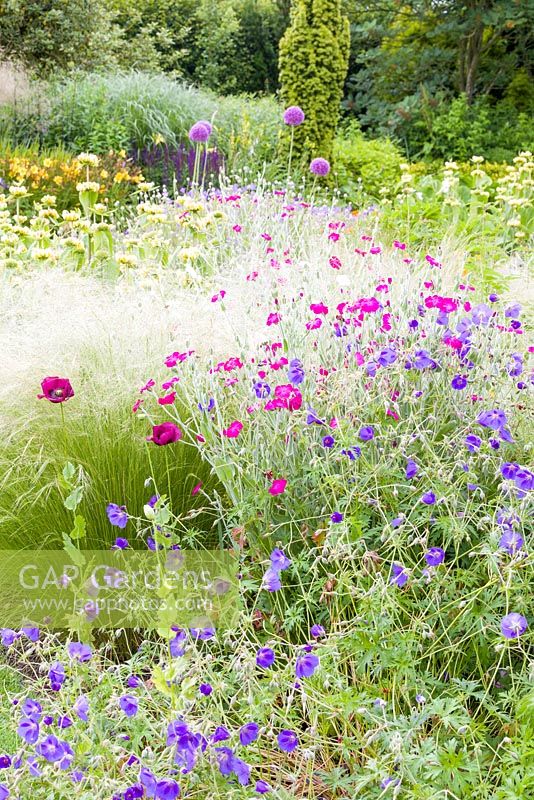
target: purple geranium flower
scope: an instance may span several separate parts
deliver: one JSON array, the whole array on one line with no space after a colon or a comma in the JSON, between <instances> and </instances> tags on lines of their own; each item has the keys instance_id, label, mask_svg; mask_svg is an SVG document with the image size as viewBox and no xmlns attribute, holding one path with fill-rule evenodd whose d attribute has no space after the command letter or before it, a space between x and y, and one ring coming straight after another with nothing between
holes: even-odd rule
<instances>
[{"instance_id":1,"label":"purple geranium flower","mask_svg":"<svg viewBox=\"0 0 534 800\"><path fill-rule=\"evenodd\" d=\"M407 583L409 576L405 568L401 564L394 562L392 565L391 571L390 584L395 585L401 588Z\"/></svg>"},{"instance_id":2,"label":"purple geranium flower","mask_svg":"<svg viewBox=\"0 0 534 800\"><path fill-rule=\"evenodd\" d=\"M425 555L425 559L428 565L434 567L439 565L444 562L445 557L445 553L443 549L439 547L432 547L427 551Z\"/></svg>"},{"instance_id":3,"label":"purple geranium flower","mask_svg":"<svg viewBox=\"0 0 534 800\"><path fill-rule=\"evenodd\" d=\"M298 385L302 384L305 378L305 373L304 368L302 362L298 359L294 359L290 361L288 369L288 379L290 383L294 385Z\"/></svg>"},{"instance_id":4,"label":"purple geranium flower","mask_svg":"<svg viewBox=\"0 0 534 800\"><path fill-rule=\"evenodd\" d=\"M73 709L78 718L84 721L88 721L89 704L86 696L80 695L73 705Z\"/></svg>"},{"instance_id":5,"label":"purple geranium flower","mask_svg":"<svg viewBox=\"0 0 534 800\"><path fill-rule=\"evenodd\" d=\"M240 728L239 735L239 739L242 746L247 746L257 740L259 733L259 727L257 723L252 722L244 725Z\"/></svg>"},{"instance_id":6,"label":"purple geranium flower","mask_svg":"<svg viewBox=\"0 0 534 800\"><path fill-rule=\"evenodd\" d=\"M259 667L264 669L269 668L272 666L275 660L275 653L271 648L267 647L262 647L257 651L256 658L256 663Z\"/></svg>"},{"instance_id":7,"label":"purple geranium flower","mask_svg":"<svg viewBox=\"0 0 534 800\"><path fill-rule=\"evenodd\" d=\"M406 479L410 480L416 476L418 472L418 467L416 463L413 459L408 459L407 462L405 471Z\"/></svg>"},{"instance_id":8,"label":"purple geranium flower","mask_svg":"<svg viewBox=\"0 0 534 800\"><path fill-rule=\"evenodd\" d=\"M359 436L362 441L369 441L373 439L375 434L373 426L366 426L361 428L359 432Z\"/></svg>"},{"instance_id":9,"label":"purple geranium flower","mask_svg":"<svg viewBox=\"0 0 534 800\"><path fill-rule=\"evenodd\" d=\"M176 780L168 779L157 781L155 797L158 800L176 800L180 795L180 788Z\"/></svg>"},{"instance_id":10,"label":"purple geranium flower","mask_svg":"<svg viewBox=\"0 0 534 800\"><path fill-rule=\"evenodd\" d=\"M306 653L297 657L295 669L295 673L298 679L311 677L319 666L319 657L312 653Z\"/></svg>"},{"instance_id":11,"label":"purple geranium flower","mask_svg":"<svg viewBox=\"0 0 534 800\"><path fill-rule=\"evenodd\" d=\"M285 555L281 549L275 548L272 552L270 556L271 565L273 569L279 572L284 570L288 568L291 564L291 560Z\"/></svg>"},{"instance_id":12,"label":"purple geranium flower","mask_svg":"<svg viewBox=\"0 0 534 800\"><path fill-rule=\"evenodd\" d=\"M331 518L330 516L331 521L335 524L342 522L344 517L342 513L337 511L333 513L332 512Z\"/></svg>"},{"instance_id":13,"label":"purple geranium flower","mask_svg":"<svg viewBox=\"0 0 534 800\"><path fill-rule=\"evenodd\" d=\"M325 629L322 625L318 624L314 624L311 628L310 631L310 635L314 638L319 638L325 635Z\"/></svg>"},{"instance_id":14,"label":"purple geranium flower","mask_svg":"<svg viewBox=\"0 0 534 800\"><path fill-rule=\"evenodd\" d=\"M522 547L524 542L522 536L511 528L507 528L503 533L499 541L499 548L505 550L508 554L512 555Z\"/></svg>"},{"instance_id":15,"label":"purple geranium flower","mask_svg":"<svg viewBox=\"0 0 534 800\"><path fill-rule=\"evenodd\" d=\"M526 618L517 612L511 612L501 619L501 632L507 639L517 638L525 632L528 626Z\"/></svg>"},{"instance_id":16,"label":"purple geranium flower","mask_svg":"<svg viewBox=\"0 0 534 800\"><path fill-rule=\"evenodd\" d=\"M279 571L271 567L265 573L263 577L262 587L270 592L278 591L281 587L280 575Z\"/></svg>"},{"instance_id":17,"label":"purple geranium flower","mask_svg":"<svg viewBox=\"0 0 534 800\"><path fill-rule=\"evenodd\" d=\"M39 724L35 719L23 718L20 722L17 731L18 735L28 744L34 744L37 742L39 735Z\"/></svg>"},{"instance_id":18,"label":"purple geranium flower","mask_svg":"<svg viewBox=\"0 0 534 800\"><path fill-rule=\"evenodd\" d=\"M480 447L482 442L481 438L473 434L468 434L465 439L465 445L469 451L473 453Z\"/></svg>"},{"instance_id":19,"label":"purple geranium flower","mask_svg":"<svg viewBox=\"0 0 534 800\"><path fill-rule=\"evenodd\" d=\"M119 706L123 712L127 717L132 717L136 715L138 711L138 702L137 698L131 695L125 695L120 697L119 702Z\"/></svg>"},{"instance_id":20,"label":"purple geranium flower","mask_svg":"<svg viewBox=\"0 0 534 800\"><path fill-rule=\"evenodd\" d=\"M297 735L294 731L285 729L278 734L277 739L278 745L281 750L285 752L291 752L295 750L299 745L299 741Z\"/></svg>"},{"instance_id":21,"label":"purple geranium flower","mask_svg":"<svg viewBox=\"0 0 534 800\"><path fill-rule=\"evenodd\" d=\"M67 647L68 654L71 659L76 660L82 663L86 662L90 660L92 656L92 649L90 645L87 645L80 642L71 642Z\"/></svg>"},{"instance_id":22,"label":"purple geranium flower","mask_svg":"<svg viewBox=\"0 0 534 800\"><path fill-rule=\"evenodd\" d=\"M64 667L60 662L54 662L51 666L48 674L51 685L52 691L59 691L66 678Z\"/></svg>"},{"instance_id":23,"label":"purple geranium flower","mask_svg":"<svg viewBox=\"0 0 534 800\"><path fill-rule=\"evenodd\" d=\"M112 525L123 529L126 527L128 520L128 514L125 506L120 506L113 503L109 503L106 509L106 511L109 521Z\"/></svg>"},{"instance_id":24,"label":"purple geranium flower","mask_svg":"<svg viewBox=\"0 0 534 800\"><path fill-rule=\"evenodd\" d=\"M467 378L462 375L457 375L452 379L451 384L452 388L456 390L460 390L464 389L467 385Z\"/></svg>"},{"instance_id":25,"label":"purple geranium flower","mask_svg":"<svg viewBox=\"0 0 534 800\"><path fill-rule=\"evenodd\" d=\"M436 496L434 492L430 491L425 493L424 493L421 498L421 502L427 505L434 505L436 502Z\"/></svg>"},{"instance_id":26,"label":"purple geranium flower","mask_svg":"<svg viewBox=\"0 0 534 800\"><path fill-rule=\"evenodd\" d=\"M499 409L492 409L479 414L476 421L482 426L495 430L499 430L505 427L507 423L507 419L505 413Z\"/></svg>"},{"instance_id":27,"label":"purple geranium flower","mask_svg":"<svg viewBox=\"0 0 534 800\"><path fill-rule=\"evenodd\" d=\"M50 735L36 745L35 750L36 753L52 763L60 760L65 755L65 744L59 740L54 735Z\"/></svg>"}]
</instances>

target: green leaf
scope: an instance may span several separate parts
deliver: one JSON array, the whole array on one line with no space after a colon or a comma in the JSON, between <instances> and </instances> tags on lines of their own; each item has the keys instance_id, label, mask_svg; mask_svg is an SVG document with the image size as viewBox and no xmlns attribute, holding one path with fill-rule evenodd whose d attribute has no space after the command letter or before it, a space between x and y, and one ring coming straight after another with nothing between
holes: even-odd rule
<instances>
[{"instance_id":1,"label":"green leaf","mask_svg":"<svg viewBox=\"0 0 534 800\"><path fill-rule=\"evenodd\" d=\"M78 485L68 496L64 501L64 506L69 510L74 511L81 501L83 496L83 487Z\"/></svg>"},{"instance_id":2,"label":"green leaf","mask_svg":"<svg viewBox=\"0 0 534 800\"><path fill-rule=\"evenodd\" d=\"M85 537L86 533L86 522L84 517L80 515L76 515L74 522L74 527L70 534L71 539L76 540Z\"/></svg>"},{"instance_id":3,"label":"green leaf","mask_svg":"<svg viewBox=\"0 0 534 800\"><path fill-rule=\"evenodd\" d=\"M66 462L62 472L63 478L64 476L65 481L70 482L74 477L76 471L74 465L70 462Z\"/></svg>"},{"instance_id":4,"label":"green leaf","mask_svg":"<svg viewBox=\"0 0 534 800\"><path fill-rule=\"evenodd\" d=\"M84 566L86 560L84 554L73 545L72 541L68 535L64 533L63 536L64 549L71 559L74 564L80 567Z\"/></svg>"}]
</instances>

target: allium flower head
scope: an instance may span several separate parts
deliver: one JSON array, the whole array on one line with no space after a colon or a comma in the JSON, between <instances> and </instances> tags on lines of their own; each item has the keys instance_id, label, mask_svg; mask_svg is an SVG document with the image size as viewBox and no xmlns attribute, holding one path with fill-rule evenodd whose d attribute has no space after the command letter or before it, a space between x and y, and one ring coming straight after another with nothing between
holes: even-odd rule
<instances>
[{"instance_id":1,"label":"allium flower head","mask_svg":"<svg viewBox=\"0 0 534 800\"><path fill-rule=\"evenodd\" d=\"M289 106L284 112L283 116L283 120L286 125L293 126L297 126L301 124L305 119L305 115L302 109L298 106Z\"/></svg>"},{"instance_id":2,"label":"allium flower head","mask_svg":"<svg viewBox=\"0 0 534 800\"><path fill-rule=\"evenodd\" d=\"M323 177L327 175L330 171L330 163L326 159L322 158L316 158L311 161L310 166L310 172L315 175Z\"/></svg>"},{"instance_id":3,"label":"allium flower head","mask_svg":"<svg viewBox=\"0 0 534 800\"><path fill-rule=\"evenodd\" d=\"M210 136L211 130L206 126L205 122L199 121L194 124L190 129L188 135L190 140L194 143L203 143L207 142Z\"/></svg>"}]
</instances>

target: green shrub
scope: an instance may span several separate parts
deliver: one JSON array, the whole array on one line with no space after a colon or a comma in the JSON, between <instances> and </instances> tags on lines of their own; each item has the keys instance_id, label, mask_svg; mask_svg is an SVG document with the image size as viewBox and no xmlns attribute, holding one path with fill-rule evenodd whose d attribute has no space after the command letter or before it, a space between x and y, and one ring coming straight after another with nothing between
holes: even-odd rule
<instances>
[{"instance_id":1,"label":"green shrub","mask_svg":"<svg viewBox=\"0 0 534 800\"><path fill-rule=\"evenodd\" d=\"M378 199L382 196L381 189L387 189L389 194L393 191L400 177L400 171L399 166L402 161L401 153L398 147L388 139L367 140L356 125L352 124L348 127L337 137L334 147L334 152L336 171L340 188L351 197L355 197L357 193L363 191L367 196Z\"/></svg>"},{"instance_id":2,"label":"green shrub","mask_svg":"<svg viewBox=\"0 0 534 800\"><path fill-rule=\"evenodd\" d=\"M78 74L45 88L37 86L40 102L31 97L25 107L12 108L7 134L17 141L19 129L24 140L37 138L45 147L60 144L74 152L88 151L104 153L111 149L142 149L162 142L174 147L187 139L189 128L198 119L208 119L214 122L214 134L210 142L225 154L229 171L249 165L259 168L264 161L272 161L277 147L280 118L278 105L273 98L255 99L237 96L220 98L211 92L189 87L165 75L152 75L134 71L112 75Z\"/></svg>"},{"instance_id":3,"label":"green shrub","mask_svg":"<svg viewBox=\"0 0 534 800\"><path fill-rule=\"evenodd\" d=\"M344 82L347 70L350 37L348 19L341 14L341 0L295 0L292 9L292 21L280 43L280 94L285 106L301 106L306 116L304 123L293 129L295 153L302 161L317 156L331 159L334 138L339 116Z\"/></svg>"}]
</instances>

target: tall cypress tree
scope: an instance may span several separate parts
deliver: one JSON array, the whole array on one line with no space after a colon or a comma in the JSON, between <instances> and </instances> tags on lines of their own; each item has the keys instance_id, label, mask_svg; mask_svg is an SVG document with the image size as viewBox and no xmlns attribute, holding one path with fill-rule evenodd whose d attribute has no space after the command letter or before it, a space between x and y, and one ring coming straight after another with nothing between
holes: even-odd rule
<instances>
[{"instance_id":1,"label":"tall cypress tree","mask_svg":"<svg viewBox=\"0 0 534 800\"><path fill-rule=\"evenodd\" d=\"M285 106L297 105L302 108L306 116L305 122L294 129L294 153L302 160L316 157L331 158L334 136L339 117L344 81L347 73L350 41L349 21L341 12L341 0L293 0L291 8L291 23L280 43L279 68L280 90L281 98Z\"/></svg>"}]
</instances>

